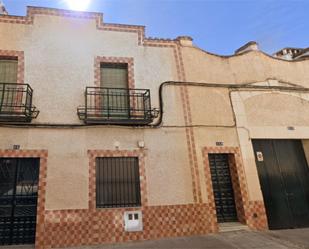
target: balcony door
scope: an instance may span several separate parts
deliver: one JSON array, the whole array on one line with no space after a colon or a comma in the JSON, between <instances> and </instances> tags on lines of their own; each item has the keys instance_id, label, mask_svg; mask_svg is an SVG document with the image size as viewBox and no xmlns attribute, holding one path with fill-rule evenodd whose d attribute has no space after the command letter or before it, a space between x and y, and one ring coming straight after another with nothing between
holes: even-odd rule
<instances>
[{"instance_id":1,"label":"balcony door","mask_svg":"<svg viewBox=\"0 0 309 249\"><path fill-rule=\"evenodd\" d=\"M15 104L16 105L17 98L15 97L16 93L17 73L17 61L16 59L4 58L0 59L0 112L10 112Z\"/></svg>"},{"instance_id":2,"label":"balcony door","mask_svg":"<svg viewBox=\"0 0 309 249\"><path fill-rule=\"evenodd\" d=\"M128 65L123 63L101 63L101 81L100 83L102 88L103 94L101 94L102 98L101 103L104 117L114 119L127 119L130 114L130 106L129 102L130 100L129 96L128 81Z\"/></svg>"}]
</instances>

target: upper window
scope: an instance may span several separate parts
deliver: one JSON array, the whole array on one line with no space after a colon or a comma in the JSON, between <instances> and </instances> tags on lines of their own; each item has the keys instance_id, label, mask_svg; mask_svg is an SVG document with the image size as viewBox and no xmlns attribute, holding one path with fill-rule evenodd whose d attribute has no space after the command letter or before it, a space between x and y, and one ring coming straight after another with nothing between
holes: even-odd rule
<instances>
[{"instance_id":1,"label":"upper window","mask_svg":"<svg viewBox=\"0 0 309 249\"><path fill-rule=\"evenodd\" d=\"M0 56L0 83L17 83L17 71L18 63L17 59L13 58L7 58L3 57L2 59Z\"/></svg>"},{"instance_id":2,"label":"upper window","mask_svg":"<svg viewBox=\"0 0 309 249\"><path fill-rule=\"evenodd\" d=\"M101 157L96 159L96 205L98 208L117 207L124 207L139 206L141 205L140 182L138 159L137 157Z\"/></svg>"},{"instance_id":3,"label":"upper window","mask_svg":"<svg viewBox=\"0 0 309 249\"><path fill-rule=\"evenodd\" d=\"M112 88L128 88L128 64L124 63L101 63L101 78L100 76L101 82L100 81L101 87Z\"/></svg>"},{"instance_id":4,"label":"upper window","mask_svg":"<svg viewBox=\"0 0 309 249\"><path fill-rule=\"evenodd\" d=\"M128 64L122 63L101 63L101 85L104 89L102 90L103 94L99 96L101 96L102 110L104 115L110 118L119 119L127 119L130 114L130 101L128 89Z\"/></svg>"}]
</instances>

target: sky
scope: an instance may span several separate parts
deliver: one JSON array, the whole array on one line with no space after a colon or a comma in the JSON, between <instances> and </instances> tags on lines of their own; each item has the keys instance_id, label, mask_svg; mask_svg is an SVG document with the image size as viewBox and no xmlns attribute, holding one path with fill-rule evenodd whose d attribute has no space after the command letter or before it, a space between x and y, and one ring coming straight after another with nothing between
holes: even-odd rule
<instances>
[{"instance_id":1,"label":"sky","mask_svg":"<svg viewBox=\"0 0 309 249\"><path fill-rule=\"evenodd\" d=\"M192 37L195 45L209 52L222 55L228 55L233 54L235 50L250 41L255 41L259 43L261 50L271 54L285 47L309 47L309 0L90 0L90 3L86 10L103 13L104 22L113 23L134 24L146 26L146 36L165 38L175 38L180 35L188 35ZM12 15L26 15L26 6L36 6L69 9L68 0L3 0L7 10Z\"/></svg>"}]
</instances>

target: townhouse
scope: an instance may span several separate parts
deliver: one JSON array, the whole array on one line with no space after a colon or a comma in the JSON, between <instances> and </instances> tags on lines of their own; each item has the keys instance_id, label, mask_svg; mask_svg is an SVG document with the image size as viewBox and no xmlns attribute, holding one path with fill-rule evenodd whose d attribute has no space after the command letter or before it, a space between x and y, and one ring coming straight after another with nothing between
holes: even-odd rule
<instances>
[{"instance_id":1,"label":"townhouse","mask_svg":"<svg viewBox=\"0 0 309 249\"><path fill-rule=\"evenodd\" d=\"M0 15L0 245L34 244L37 249L75 246L206 234L218 232L229 222L238 222L255 230L305 227L309 225L309 171L307 161L309 154L309 123L308 102L309 62L306 58L287 60L270 56L259 50L256 42L251 42L238 49L233 56L220 56L209 53L193 45L192 38L183 35L173 39L146 38L144 26L104 23L102 13L83 12L46 8L28 7L26 16Z\"/></svg>"}]
</instances>

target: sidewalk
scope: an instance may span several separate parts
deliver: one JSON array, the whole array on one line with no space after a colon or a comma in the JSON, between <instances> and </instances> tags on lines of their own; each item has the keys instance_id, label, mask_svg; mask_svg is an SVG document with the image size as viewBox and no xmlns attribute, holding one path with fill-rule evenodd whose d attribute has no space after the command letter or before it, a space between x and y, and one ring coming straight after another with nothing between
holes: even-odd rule
<instances>
[{"instance_id":1,"label":"sidewalk","mask_svg":"<svg viewBox=\"0 0 309 249\"><path fill-rule=\"evenodd\" d=\"M69 249L130 249L134 248L145 249L165 249L170 248L179 249L183 249L187 248L192 249L245 249L249 248L260 249L309 249L309 228L304 229L293 229L261 232L247 231L243 231L227 232L203 236L187 237L166 239L138 242L133 242L120 244L93 246L77 247L73 247Z\"/></svg>"},{"instance_id":2,"label":"sidewalk","mask_svg":"<svg viewBox=\"0 0 309 249\"><path fill-rule=\"evenodd\" d=\"M203 236L186 237L165 239L138 242L134 242L113 244L92 246L72 247L69 249L131 249L135 248L140 249L187 249L246 249L250 248L255 249L309 249L309 228L297 229L281 230L260 232L248 231L225 232ZM33 249L33 246L20 246L0 247L0 249Z\"/></svg>"}]
</instances>

